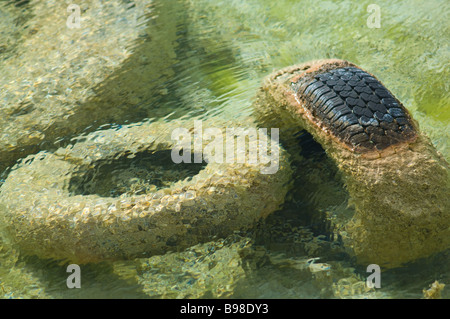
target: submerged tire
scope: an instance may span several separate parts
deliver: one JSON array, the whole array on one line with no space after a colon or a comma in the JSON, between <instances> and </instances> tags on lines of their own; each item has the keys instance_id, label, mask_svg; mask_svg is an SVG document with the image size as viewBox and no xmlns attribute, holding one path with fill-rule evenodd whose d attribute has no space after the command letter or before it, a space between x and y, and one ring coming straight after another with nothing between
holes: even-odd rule
<instances>
[{"instance_id":1,"label":"submerged tire","mask_svg":"<svg viewBox=\"0 0 450 319\"><path fill-rule=\"evenodd\" d=\"M284 154L280 148L279 169L275 174L260 174L265 165L261 163L207 163L190 176L169 185L162 184L159 190L147 191L141 195L122 195L113 197L96 190L98 183L88 190L73 189L73 181L86 182L86 178L99 178L99 167L107 167L103 171L114 172L114 164L122 158L129 164L129 159L143 153L165 154L159 162L168 162L164 157L175 146L170 134L175 127L186 127L187 123L146 123L121 128L99 131L81 138L79 142L53 154L42 152L24 159L12 169L1 190L0 201L3 207L0 211L0 222L4 232L24 253L81 263L149 256L185 248L192 245L230 234L234 231L248 228L256 221L276 210L283 201L288 188L290 170ZM128 173L134 173L128 167L122 168ZM109 180L103 186L108 187Z\"/></svg>"},{"instance_id":2,"label":"submerged tire","mask_svg":"<svg viewBox=\"0 0 450 319\"><path fill-rule=\"evenodd\" d=\"M393 268L450 248L450 166L419 127L408 111L376 77L348 61L332 59L312 61L288 67L272 73L264 81L254 106L258 117L266 125L283 128L282 135L306 129L333 160L339 171L349 195L349 201L356 210L352 218L336 226L344 244L354 253L358 262L363 265L376 264L384 268Z\"/></svg>"},{"instance_id":3,"label":"submerged tire","mask_svg":"<svg viewBox=\"0 0 450 319\"><path fill-rule=\"evenodd\" d=\"M305 106L309 108L316 121L320 123L341 141L356 151L362 152L374 150L382 150L392 145L415 138L415 130L408 113L401 103L373 76L360 68L351 67L340 67L312 76L306 76L295 83L297 97L305 101Z\"/></svg>"}]
</instances>

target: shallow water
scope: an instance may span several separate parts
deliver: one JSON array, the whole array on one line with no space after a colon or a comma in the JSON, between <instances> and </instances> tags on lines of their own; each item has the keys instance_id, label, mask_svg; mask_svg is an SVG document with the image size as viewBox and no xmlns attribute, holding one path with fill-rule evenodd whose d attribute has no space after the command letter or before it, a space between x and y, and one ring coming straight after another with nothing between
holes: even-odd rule
<instances>
[{"instance_id":1,"label":"shallow water","mask_svg":"<svg viewBox=\"0 0 450 319\"><path fill-rule=\"evenodd\" d=\"M245 1L165 0L153 2L147 14L126 22L120 17L108 16L116 31L135 30L137 35L128 34L132 42L123 41L124 52L104 57L105 64L100 67L98 62L72 73L56 67L59 63L79 63L76 59L60 57L55 68L38 68L23 77L16 65L28 65L24 58L38 55L27 51L32 45L22 48L39 30L46 27L34 22L32 11L35 1L17 8L7 0L0 3L1 42L0 49L0 68L3 74L1 99L11 110L5 113L13 119L23 119L18 122L29 135L38 135L39 144L11 150L17 156L0 161L7 167L23 156L43 150L52 152L59 147L74 143L87 133L149 119L204 118L225 120L234 126L253 114L252 103L263 78L273 70L314 59L337 58L348 60L376 75L404 104L444 157L450 161L450 118L448 78L450 56L449 43L449 3L445 1L377 1L381 11L381 28L369 28L367 24L369 1L288 1L249 0ZM247 232L238 232L225 240L196 246L185 251L136 260L82 265L82 289L67 289L66 263L25 256L9 246L6 240L0 241L0 296L7 298L156 298L162 297L299 298L420 298L433 281L450 284L449 251L382 274L382 288L369 290L364 287L365 269L356 265L334 232L332 225L354 213L347 206L348 197L337 170L321 148L305 132L295 132L294 143L281 139L292 156L294 188L287 195L284 207ZM70 113L72 103L80 103L93 112L69 125L59 127L57 119ZM79 178L72 187L80 192L116 192ZM74 30L65 29L65 10L55 37L70 37ZM2 134L4 140L19 141L23 131L12 131ZM39 119L25 118L36 109L47 115ZM93 35L92 39L103 43L108 29ZM100 51L86 52L85 62L89 64L89 57ZM81 32L94 32L82 22ZM448 286L442 293L443 298L450 298ZM74 56L84 47L72 47ZM50 43L39 43L40 48L51 47ZM122 1L107 1L120 7ZM105 9L112 16L116 9ZM27 96L32 96L32 104L28 103ZM46 82L45 78L61 80ZM103 175L110 172L106 165ZM143 161L139 167L149 167Z\"/></svg>"}]
</instances>

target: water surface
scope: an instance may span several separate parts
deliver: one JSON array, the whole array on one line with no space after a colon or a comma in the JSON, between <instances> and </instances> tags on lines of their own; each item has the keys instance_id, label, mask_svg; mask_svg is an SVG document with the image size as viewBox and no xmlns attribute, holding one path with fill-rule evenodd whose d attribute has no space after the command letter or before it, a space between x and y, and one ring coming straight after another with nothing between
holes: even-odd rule
<instances>
[{"instance_id":1,"label":"water surface","mask_svg":"<svg viewBox=\"0 0 450 319\"><path fill-rule=\"evenodd\" d=\"M22 81L29 81L28 88L36 87L33 103L7 113L13 118L26 116L41 107L50 124L35 127L24 122L31 135L42 128L45 138L8 162L9 167L20 156L42 150L51 151L76 141L77 136L90 132L153 118L201 117L227 119L232 126L253 113L252 103L263 78L274 70L313 59L336 58L348 60L376 75L405 105L442 154L450 161L450 116L448 78L450 56L449 43L449 1L377 1L381 14L381 28L368 28L367 21L371 13L366 10L371 1L353 1L233 0L229 1L183 0L154 1L148 12L133 20L137 40L130 43L125 59L107 58L113 71L104 78L76 71L71 81L44 88L35 83L46 77L58 78L58 69L42 68L20 78L25 101L28 93ZM332 228L331 223L353 213L347 206L348 197L335 167L309 135L300 131L295 133L295 146L291 145L294 189L287 196L285 206L249 232L241 232L223 241L197 246L185 252L177 252L144 260L91 264L82 267L82 289L66 288L66 263L22 256L3 240L0 245L0 296L7 298L145 298L172 297L291 298L330 298L349 297L378 298L419 298L435 279L450 285L449 251L382 274L382 289L367 291L362 284L367 274L346 252ZM13 91L11 82L15 76L12 65L26 64L25 57L35 56L22 47L35 33L29 25L34 23L33 2L17 7L8 0L0 3L0 67L3 71L2 108L22 100ZM52 108L51 99L68 101L68 90L76 90L87 99L77 99L96 112L112 111L110 116L96 116L77 121L67 129L50 129L57 126L53 119L72 107ZM119 15L110 19L118 30L127 30L127 24ZM64 25L56 29L57 36L70 38ZM206 258L213 266L209 278L203 262ZM99 33L93 38L102 43L109 35ZM158 61L149 68L147 63L145 59ZM38 44L43 48L52 46L50 42ZM449 289L444 289L443 297L449 298ZM120 98L120 92L126 92L126 98ZM61 22L68 15L64 11ZM164 47L158 43L169 43Z\"/></svg>"}]
</instances>

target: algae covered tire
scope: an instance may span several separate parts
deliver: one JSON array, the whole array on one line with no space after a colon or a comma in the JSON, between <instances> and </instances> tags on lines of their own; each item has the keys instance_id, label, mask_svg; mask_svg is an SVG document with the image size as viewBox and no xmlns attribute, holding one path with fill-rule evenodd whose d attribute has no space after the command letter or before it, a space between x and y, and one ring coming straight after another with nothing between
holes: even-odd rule
<instances>
[{"instance_id":1,"label":"algae covered tire","mask_svg":"<svg viewBox=\"0 0 450 319\"><path fill-rule=\"evenodd\" d=\"M344 60L328 59L308 62L284 68L269 75L264 81L255 105L260 121L267 125L283 128L280 134L285 135L292 129L308 131L321 146L337 167L350 197L349 202L355 207L355 213L348 223L339 226L339 233L347 247L351 248L361 265L376 264L384 268L393 268L450 248L450 166L399 100L373 75L354 64Z\"/></svg>"},{"instance_id":2,"label":"algae covered tire","mask_svg":"<svg viewBox=\"0 0 450 319\"><path fill-rule=\"evenodd\" d=\"M73 145L58 150L54 153L41 152L27 157L13 167L1 189L0 200L0 224L8 238L25 253L45 258L61 259L81 263L149 256L177 250L229 234L237 230L245 229L277 209L282 202L287 191L290 171L284 152L280 149L279 170L273 174L261 174L261 169L266 165L261 163L207 163L196 175L177 181L166 187L140 195L102 196L94 193L77 195L70 191L71 181L78 176L92 172L98 164L112 163L119 158L131 158L143 152L166 152L175 146L170 134L177 126L189 127L190 123L175 123L155 122L125 126L121 128L98 131L82 137Z\"/></svg>"}]
</instances>

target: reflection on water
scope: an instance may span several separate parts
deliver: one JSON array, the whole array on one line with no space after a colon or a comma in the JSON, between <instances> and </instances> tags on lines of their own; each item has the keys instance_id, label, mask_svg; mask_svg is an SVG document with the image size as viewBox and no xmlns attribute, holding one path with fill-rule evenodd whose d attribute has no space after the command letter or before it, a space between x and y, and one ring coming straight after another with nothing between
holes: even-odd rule
<instances>
[{"instance_id":1,"label":"reflection on water","mask_svg":"<svg viewBox=\"0 0 450 319\"><path fill-rule=\"evenodd\" d=\"M368 1L361 2L238 0L227 1L191 0L166 0L123 5L122 1L107 1L108 5L91 4L82 6L82 29L70 30L52 24L65 23L66 13L64 4L50 10L36 1L20 3L9 1L0 1L0 68L2 73L0 166L2 170L23 156L43 150L50 151L77 141L76 137L97 130L153 118L199 117L226 120L233 126L252 113L252 102L262 79L272 70L304 61L321 58L339 58L349 60L377 75L384 83L407 107L446 158L450 160L450 117L448 81L449 62L447 13L449 4L436 1L420 2L378 1L382 13L381 29L371 29L366 26ZM337 169L308 134L298 131L280 140L292 156L293 185L282 210L276 212L250 231L237 233L232 238L195 247L183 252L126 262L93 264L82 267L83 285L81 290L67 290L65 266L57 262L22 256L3 239L0 243L0 297L90 298L207 297L267 298L400 297L419 298L433 281L450 282L449 252L383 273L381 291L366 291L362 283L367 274L348 254L334 228L353 213ZM88 184L84 178L72 179L74 190L87 193L98 191L95 181ZM118 179L115 189L104 188L101 192L119 194L132 187ZM210 279L204 271L209 267L211 274L229 271L229 276ZM67 44L71 41L80 46L55 47L55 43ZM166 289L155 291L155 282L163 282ZM185 288L178 295L166 287ZM57 23L45 16L58 17L57 10L62 12ZM159 182L151 182L142 187L159 187ZM94 21L101 13L105 16L89 26L83 25ZM109 168L104 166L101 176L108 176ZM139 162L141 172L148 168L144 162ZM151 175L160 177L153 166ZM444 290L443 297L450 297L448 290ZM49 41L49 29L54 40ZM101 28L102 19L108 23ZM228 289L216 288L226 284Z\"/></svg>"}]
</instances>

